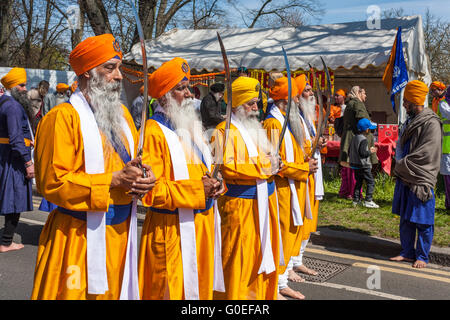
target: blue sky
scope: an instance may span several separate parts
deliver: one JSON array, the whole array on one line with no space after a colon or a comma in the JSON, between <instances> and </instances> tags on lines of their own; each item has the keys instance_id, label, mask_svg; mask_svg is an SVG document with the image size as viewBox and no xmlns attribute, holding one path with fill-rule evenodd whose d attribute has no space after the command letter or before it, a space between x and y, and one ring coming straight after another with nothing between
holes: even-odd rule
<instances>
[{"instance_id":1,"label":"blue sky","mask_svg":"<svg viewBox=\"0 0 450 320\"><path fill-rule=\"evenodd\" d=\"M399 0L395 1L379 0L336 0L332 1L328 0L320 0L325 10L325 14L317 19L308 16L309 24L313 25L318 24L326 24L347 22L356 21L365 21L368 17L367 10L369 6L374 5L378 6L381 11L392 8L403 8L405 15L422 15L423 18L428 7L431 13L445 21L450 21L450 0ZM242 0L246 7L259 7L260 0Z\"/></svg>"}]
</instances>

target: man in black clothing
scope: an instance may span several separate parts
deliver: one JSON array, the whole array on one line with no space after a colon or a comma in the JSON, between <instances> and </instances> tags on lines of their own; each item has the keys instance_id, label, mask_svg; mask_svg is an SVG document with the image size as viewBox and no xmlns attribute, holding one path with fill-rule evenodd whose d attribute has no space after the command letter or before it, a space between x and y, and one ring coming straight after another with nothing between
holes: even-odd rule
<instances>
[{"instance_id":1,"label":"man in black clothing","mask_svg":"<svg viewBox=\"0 0 450 320\"><path fill-rule=\"evenodd\" d=\"M203 98L200 107L201 116L203 125L205 129L215 128L216 126L224 120L224 116L221 113L221 101L223 97L225 88L224 84L220 83L215 83L211 85L209 94Z\"/></svg>"}]
</instances>

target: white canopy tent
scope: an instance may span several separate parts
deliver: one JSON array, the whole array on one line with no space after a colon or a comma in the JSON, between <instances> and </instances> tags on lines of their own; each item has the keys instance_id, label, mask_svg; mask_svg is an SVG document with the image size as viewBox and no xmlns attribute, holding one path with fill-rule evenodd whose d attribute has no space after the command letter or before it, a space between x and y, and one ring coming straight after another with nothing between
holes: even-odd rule
<instances>
[{"instance_id":1,"label":"white canopy tent","mask_svg":"<svg viewBox=\"0 0 450 320\"><path fill-rule=\"evenodd\" d=\"M297 28L218 29L196 30L174 29L157 38L146 42L148 67L158 68L162 63L178 56L186 58L191 68L199 72L206 71L223 70L223 63L217 36L218 31L223 41L231 68L242 66L252 69L276 70L280 71L285 70L285 66L281 48L284 47L288 55L291 70L309 70L309 64L319 70L323 70L320 55L324 58L329 68L335 71L335 87L364 84L369 77L371 85L379 86L372 93L373 100L383 92L381 78L385 66L388 60L398 27L402 26L402 39L407 67L410 80L421 78L427 84L431 83L430 68L425 46L421 15L380 20L380 29L369 29L366 21L324 25L304 26ZM367 106L370 112L371 102L375 102L372 110L385 110L391 123L404 120L404 113L394 114L385 87L383 101L371 101L371 93L367 86L368 96ZM142 64L141 48L139 43L134 45L131 51L125 55L124 60Z\"/></svg>"}]
</instances>

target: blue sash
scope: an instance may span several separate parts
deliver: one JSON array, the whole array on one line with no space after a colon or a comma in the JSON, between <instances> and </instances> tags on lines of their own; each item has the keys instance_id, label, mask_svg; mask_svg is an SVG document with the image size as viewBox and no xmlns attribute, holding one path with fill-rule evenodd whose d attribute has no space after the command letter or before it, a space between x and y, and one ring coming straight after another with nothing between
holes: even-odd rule
<instances>
[{"instance_id":1,"label":"blue sash","mask_svg":"<svg viewBox=\"0 0 450 320\"><path fill-rule=\"evenodd\" d=\"M124 205L110 205L106 214L106 225L116 225L121 223L125 221L131 213L132 203ZM86 217L87 211L75 211L71 210L61 207L56 207L61 213L69 215L74 218L86 221Z\"/></svg>"},{"instance_id":2,"label":"blue sash","mask_svg":"<svg viewBox=\"0 0 450 320\"><path fill-rule=\"evenodd\" d=\"M300 113L308 128L308 132L309 131L311 136L314 137L315 137L315 132L309 121L305 118L303 111L300 110Z\"/></svg>"},{"instance_id":3,"label":"blue sash","mask_svg":"<svg viewBox=\"0 0 450 320\"><path fill-rule=\"evenodd\" d=\"M289 120L287 123L287 127L290 133L292 134L292 129L291 131ZM272 118L276 119L270 112L269 115L265 118L268 119ZM280 124L283 125L283 124L284 123Z\"/></svg>"},{"instance_id":4,"label":"blue sash","mask_svg":"<svg viewBox=\"0 0 450 320\"><path fill-rule=\"evenodd\" d=\"M115 141L118 140L113 138L111 142L111 143L113 147L120 157L124 163L125 164L132 160L131 157L122 141ZM113 136L115 135L111 132L111 133Z\"/></svg>"},{"instance_id":5,"label":"blue sash","mask_svg":"<svg viewBox=\"0 0 450 320\"><path fill-rule=\"evenodd\" d=\"M227 184L228 191L226 192L225 196L237 198L250 199L257 199L257 189L256 185L245 185ZM273 194L275 190L275 182L273 181L267 183L268 189L268 194L269 196Z\"/></svg>"}]
</instances>

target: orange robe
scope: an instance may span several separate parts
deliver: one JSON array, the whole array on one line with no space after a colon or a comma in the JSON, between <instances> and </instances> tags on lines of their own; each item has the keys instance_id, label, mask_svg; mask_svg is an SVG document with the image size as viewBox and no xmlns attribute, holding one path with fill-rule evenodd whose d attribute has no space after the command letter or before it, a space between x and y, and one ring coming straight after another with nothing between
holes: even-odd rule
<instances>
[{"instance_id":1,"label":"orange robe","mask_svg":"<svg viewBox=\"0 0 450 320\"><path fill-rule=\"evenodd\" d=\"M214 292L214 299L221 300L272 300L277 298L278 274L280 255L279 228L277 206L276 191L269 195L269 214L272 252L276 270L270 274L262 273L258 274L262 259L262 255L259 225L258 204L256 199L248 199L225 195L218 199L219 210L221 217L222 247L222 260L226 293ZM270 161L265 161L265 155L262 151L258 150L259 157L249 158L246 146L237 128L231 123L230 133L225 152L221 171L227 186L233 185L244 186L255 186L257 179L273 181L270 171L271 166ZM225 122L221 122L212 137L213 144L216 140L221 145L223 141Z\"/></svg>"},{"instance_id":2,"label":"orange robe","mask_svg":"<svg viewBox=\"0 0 450 320\"><path fill-rule=\"evenodd\" d=\"M437 115L439 110L439 105L440 101L441 101L445 99L445 97L441 97L443 98L433 98L432 103L432 109Z\"/></svg>"},{"instance_id":3,"label":"orange robe","mask_svg":"<svg viewBox=\"0 0 450 320\"><path fill-rule=\"evenodd\" d=\"M108 211L109 206L129 204L132 199L120 188L110 188L113 172L121 170L125 165L117 153L113 152L109 159L104 152L105 164L105 174L85 174L84 148L78 113L70 104L64 103L53 108L39 123L36 136L35 156L36 185L39 191L47 200L63 208L75 211ZM119 299L123 272L125 262L130 216L122 223L106 226L106 262L109 291L102 295L87 294L86 237L86 221L61 212L56 209L51 212L41 233L39 241L32 294L31 299L68 299L72 300L93 299ZM122 106L125 118L131 130L136 146L138 137L133 120L126 107ZM129 152L128 143L125 138L125 146ZM105 149L105 136L101 137Z\"/></svg>"},{"instance_id":4,"label":"orange robe","mask_svg":"<svg viewBox=\"0 0 450 320\"><path fill-rule=\"evenodd\" d=\"M206 202L202 177L209 171L195 153L191 152L183 145L185 154L194 158L186 159L190 179L175 181L171 157L168 145L163 132L155 120L151 119L146 122L146 134L143 150L143 162L150 164L157 180L155 186L142 200L145 206L151 206L147 212L142 231L138 266L140 294L142 299L166 299L179 300L184 299L183 271L180 235L179 217L177 213L161 213L161 209L173 211L179 208L206 209ZM199 296L201 300L212 299L214 274L214 220L213 207L211 209L195 214L194 220L196 237L196 246L199 288ZM168 287L168 296L166 290L166 283Z\"/></svg>"},{"instance_id":5,"label":"orange robe","mask_svg":"<svg viewBox=\"0 0 450 320\"><path fill-rule=\"evenodd\" d=\"M291 192L288 179L294 180L295 187L300 207L302 220L304 220L306 193L306 184L309 173L309 166L308 162L304 160L305 155L301 148L296 141L292 133L290 133L293 144L294 157L295 162L286 162L285 139L282 141L279 153L283 163L283 169L275 176L275 180L278 198L280 225L282 240L284 260L284 266L280 266L279 274L284 273L291 257L299 254L300 247L302 238L303 226L295 226L292 215ZM282 129L282 125L276 118L267 118L264 122L264 127L267 131L270 141L278 141ZM281 111L284 116L286 114Z\"/></svg>"}]
</instances>

